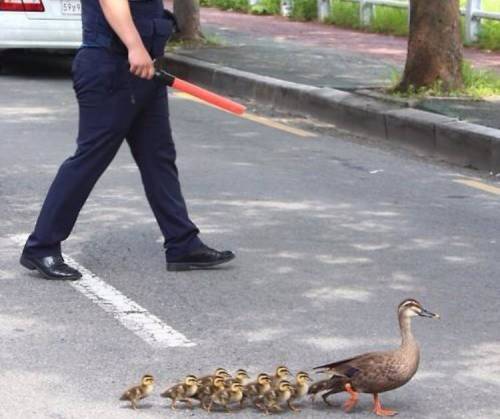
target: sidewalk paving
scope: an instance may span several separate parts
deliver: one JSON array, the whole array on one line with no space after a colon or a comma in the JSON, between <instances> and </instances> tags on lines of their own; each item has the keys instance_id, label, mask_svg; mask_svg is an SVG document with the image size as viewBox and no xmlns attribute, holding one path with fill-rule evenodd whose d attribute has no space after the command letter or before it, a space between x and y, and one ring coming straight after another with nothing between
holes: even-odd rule
<instances>
[{"instance_id":1,"label":"sidewalk paving","mask_svg":"<svg viewBox=\"0 0 500 419\"><path fill-rule=\"evenodd\" d=\"M278 16L255 16L203 7L201 16L204 33L217 38L223 45L193 49L187 48L176 49L175 53L207 62L214 63L256 74L317 87L326 87L363 94L369 91L390 85L395 73L403 68L406 55L406 39L397 37L342 29L335 26L311 22L293 22ZM431 98L413 104L416 108L495 128L500 128L500 97L483 101ZM477 67L491 69L500 73L500 53L486 52L467 47L464 57Z\"/></svg>"}]
</instances>

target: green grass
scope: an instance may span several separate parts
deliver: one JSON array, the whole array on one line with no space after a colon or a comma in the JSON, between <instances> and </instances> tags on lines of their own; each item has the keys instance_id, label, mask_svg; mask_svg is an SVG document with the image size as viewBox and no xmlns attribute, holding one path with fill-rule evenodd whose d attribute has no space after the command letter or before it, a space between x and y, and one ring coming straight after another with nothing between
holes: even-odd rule
<instances>
[{"instance_id":1,"label":"green grass","mask_svg":"<svg viewBox=\"0 0 500 419\"><path fill-rule=\"evenodd\" d=\"M200 0L200 5L204 6L215 7L219 8L223 10L231 10L244 12L248 12L250 8L247 0Z\"/></svg>"},{"instance_id":2,"label":"green grass","mask_svg":"<svg viewBox=\"0 0 500 419\"><path fill-rule=\"evenodd\" d=\"M313 20L317 18L317 0L293 0L293 4L291 18L296 20L307 21Z\"/></svg>"},{"instance_id":3,"label":"green grass","mask_svg":"<svg viewBox=\"0 0 500 419\"><path fill-rule=\"evenodd\" d=\"M375 32L386 33L402 36L406 36L409 30L408 23L408 14L407 10L403 9L385 7L381 6L376 10L374 18L369 28Z\"/></svg>"},{"instance_id":4,"label":"green grass","mask_svg":"<svg viewBox=\"0 0 500 419\"><path fill-rule=\"evenodd\" d=\"M482 25L480 34L479 35L479 40L478 44L481 48L493 50L500 50L500 22L495 22L491 21Z\"/></svg>"},{"instance_id":5,"label":"green grass","mask_svg":"<svg viewBox=\"0 0 500 419\"><path fill-rule=\"evenodd\" d=\"M500 75L490 70L475 69L470 63L466 62L463 65L462 73L464 81L464 93L476 98L480 98L489 96L500 95Z\"/></svg>"},{"instance_id":6,"label":"green grass","mask_svg":"<svg viewBox=\"0 0 500 419\"><path fill-rule=\"evenodd\" d=\"M469 62L464 62L462 68L463 84L463 88L454 91L448 92L443 91L441 84L439 82L429 88L425 88L418 90L412 90L404 93L398 92L394 92L395 87L398 85L401 79L401 74L398 70L394 70L391 75L392 87L389 91L398 97L413 98L422 98L430 96L439 97L461 97L465 96L478 100L491 96L496 96L500 95L500 75L493 71L474 68Z\"/></svg>"},{"instance_id":7,"label":"green grass","mask_svg":"<svg viewBox=\"0 0 500 419\"><path fill-rule=\"evenodd\" d=\"M355 3L339 1L334 1L332 4L332 8L330 16L327 20L328 23L331 23L342 27L355 28L355 29L360 28L359 15L359 6Z\"/></svg>"},{"instance_id":8,"label":"green grass","mask_svg":"<svg viewBox=\"0 0 500 419\"><path fill-rule=\"evenodd\" d=\"M370 31L405 36L408 34L408 15L407 10L388 7L380 6L375 8L374 17L370 26L366 29ZM332 11L328 21L339 26L353 28L357 29L362 27L359 20L359 4L340 0L334 0L332 4Z\"/></svg>"},{"instance_id":9,"label":"green grass","mask_svg":"<svg viewBox=\"0 0 500 419\"><path fill-rule=\"evenodd\" d=\"M280 0L262 0L256 5L252 6L250 12L254 14L269 15L275 14L279 14L280 12Z\"/></svg>"}]
</instances>

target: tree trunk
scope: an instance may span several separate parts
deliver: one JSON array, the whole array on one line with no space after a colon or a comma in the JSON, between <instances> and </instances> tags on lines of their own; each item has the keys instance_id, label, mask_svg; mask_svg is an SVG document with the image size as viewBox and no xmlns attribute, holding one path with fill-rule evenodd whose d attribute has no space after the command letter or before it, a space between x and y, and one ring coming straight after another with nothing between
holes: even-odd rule
<instances>
[{"instance_id":1,"label":"tree trunk","mask_svg":"<svg viewBox=\"0 0 500 419\"><path fill-rule=\"evenodd\" d=\"M403 78L396 90L401 91L417 90L421 88L430 88L440 83L443 91L448 91L462 87L462 71L463 49L460 32L459 0L410 0L410 29L407 59Z\"/></svg>"},{"instance_id":2,"label":"tree trunk","mask_svg":"<svg viewBox=\"0 0 500 419\"><path fill-rule=\"evenodd\" d=\"M176 36L177 39L189 41L198 41L204 38L201 31L200 16L200 11L199 0L174 0L173 4L174 12L177 18L180 31Z\"/></svg>"}]
</instances>

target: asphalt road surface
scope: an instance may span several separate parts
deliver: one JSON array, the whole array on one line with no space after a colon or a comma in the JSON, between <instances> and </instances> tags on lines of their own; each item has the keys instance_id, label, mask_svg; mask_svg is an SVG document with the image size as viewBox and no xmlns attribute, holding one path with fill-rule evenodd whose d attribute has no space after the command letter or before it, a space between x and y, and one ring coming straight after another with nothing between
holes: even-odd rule
<instances>
[{"instance_id":1,"label":"asphalt road surface","mask_svg":"<svg viewBox=\"0 0 500 419\"><path fill-rule=\"evenodd\" d=\"M270 119L240 118L177 95L171 96L171 111L182 183L192 217L203 231L203 239L211 246L234 249L238 258L225 268L197 272L166 273L159 230L144 197L139 175L126 144L94 190L63 252L85 270L84 281L73 284L42 280L17 265L23 238L31 231L43 198L60 163L73 152L77 125L77 110L68 73L49 66L26 72L26 62L4 69L0 81L0 418L146 418L208 416L201 409L171 411L158 392L188 373L200 374L221 366L232 370L242 367L255 374L283 363L295 371L369 350L387 349L400 343L394 307L407 296L417 298L430 310L440 313L442 320L414 319L414 331L422 347L421 367L413 380L403 388L383 395L382 402L405 418L500 418L500 387L499 232L500 186L493 179L473 177L478 174L413 158L409 155L350 140L348 135L325 130L288 131ZM157 378L157 391L134 412L117 397L147 371ZM340 408L306 402L300 414L286 413L288 417L371 417L371 397L364 395L354 413L344 414ZM234 417L261 417L261 413L247 408ZM333 397L338 404L346 398L345 394Z\"/></svg>"}]
</instances>

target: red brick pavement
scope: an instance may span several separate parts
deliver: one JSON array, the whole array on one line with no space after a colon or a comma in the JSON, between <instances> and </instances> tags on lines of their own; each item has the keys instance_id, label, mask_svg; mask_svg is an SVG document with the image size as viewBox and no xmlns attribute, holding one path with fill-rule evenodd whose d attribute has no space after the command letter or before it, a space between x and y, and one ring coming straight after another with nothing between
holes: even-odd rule
<instances>
[{"instance_id":1,"label":"red brick pavement","mask_svg":"<svg viewBox=\"0 0 500 419\"><path fill-rule=\"evenodd\" d=\"M218 10L211 8L202 8L201 15L202 24L206 23L259 36L268 36L276 39L293 41L308 46L329 47L349 52L353 52L398 63L404 63L406 52L407 43L405 38L364 32L340 28L331 25L314 22L295 22L279 16L258 16ZM500 53L481 51L475 48L465 48L465 56L474 66L491 68L500 72ZM172 3L166 0L167 5Z\"/></svg>"}]
</instances>

